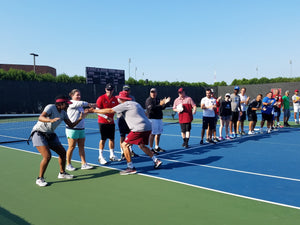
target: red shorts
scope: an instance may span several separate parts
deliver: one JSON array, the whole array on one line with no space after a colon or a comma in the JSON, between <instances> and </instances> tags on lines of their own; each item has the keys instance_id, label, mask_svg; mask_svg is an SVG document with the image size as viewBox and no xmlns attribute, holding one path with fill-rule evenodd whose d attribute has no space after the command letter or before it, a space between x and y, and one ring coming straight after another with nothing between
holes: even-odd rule
<instances>
[{"instance_id":1,"label":"red shorts","mask_svg":"<svg viewBox=\"0 0 300 225\"><path fill-rule=\"evenodd\" d=\"M151 131L137 132L133 132L131 131L127 136L125 139L125 142L129 144L133 144L137 145L141 144L148 145L149 139L149 137L151 133Z\"/></svg>"}]
</instances>

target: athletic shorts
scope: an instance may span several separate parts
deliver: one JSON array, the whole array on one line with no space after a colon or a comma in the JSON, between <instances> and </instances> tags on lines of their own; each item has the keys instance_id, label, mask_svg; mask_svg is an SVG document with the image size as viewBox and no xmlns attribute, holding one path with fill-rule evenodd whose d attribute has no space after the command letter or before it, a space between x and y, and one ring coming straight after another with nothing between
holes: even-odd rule
<instances>
[{"instance_id":1,"label":"athletic shorts","mask_svg":"<svg viewBox=\"0 0 300 225\"><path fill-rule=\"evenodd\" d=\"M115 136L115 124L111 124L97 123L99 124L99 128L101 136L101 140L105 140L107 139L114 140Z\"/></svg>"},{"instance_id":2,"label":"athletic shorts","mask_svg":"<svg viewBox=\"0 0 300 225\"><path fill-rule=\"evenodd\" d=\"M66 135L69 140L69 138L72 139L84 139L85 137L85 130L83 129L75 130L77 129L70 129L66 128Z\"/></svg>"},{"instance_id":3,"label":"athletic shorts","mask_svg":"<svg viewBox=\"0 0 300 225\"><path fill-rule=\"evenodd\" d=\"M237 122L239 118L239 111L235 112L232 112L232 116L231 121L233 122Z\"/></svg>"},{"instance_id":4,"label":"athletic shorts","mask_svg":"<svg viewBox=\"0 0 300 225\"><path fill-rule=\"evenodd\" d=\"M130 133L130 130L126 122L124 117L122 115L118 120L118 124L120 135L121 137L125 137L126 135Z\"/></svg>"},{"instance_id":5,"label":"athletic shorts","mask_svg":"<svg viewBox=\"0 0 300 225\"><path fill-rule=\"evenodd\" d=\"M150 120L152 124L152 132L151 134L155 135L162 134L163 130L163 123L162 119L150 119Z\"/></svg>"},{"instance_id":6,"label":"athletic shorts","mask_svg":"<svg viewBox=\"0 0 300 225\"><path fill-rule=\"evenodd\" d=\"M290 109L284 109L284 117L290 117Z\"/></svg>"},{"instance_id":7,"label":"athletic shorts","mask_svg":"<svg viewBox=\"0 0 300 225\"><path fill-rule=\"evenodd\" d=\"M149 137L151 133L151 131L137 132L133 132L131 131L127 136L125 139L125 142L129 144L133 144L137 145L141 144L148 145L149 141Z\"/></svg>"},{"instance_id":8,"label":"athletic shorts","mask_svg":"<svg viewBox=\"0 0 300 225\"><path fill-rule=\"evenodd\" d=\"M32 137L32 142L34 147L41 146L49 146L51 149L54 146L61 145L61 143L58 138L56 134L55 133L47 134L46 135L43 133L39 132L35 132Z\"/></svg>"},{"instance_id":9,"label":"athletic shorts","mask_svg":"<svg viewBox=\"0 0 300 225\"><path fill-rule=\"evenodd\" d=\"M180 123L181 131L183 133L190 132L191 128L191 123Z\"/></svg>"},{"instance_id":10,"label":"athletic shorts","mask_svg":"<svg viewBox=\"0 0 300 225\"><path fill-rule=\"evenodd\" d=\"M216 128L215 117L203 117L203 124L202 129L208 129L208 127L213 130Z\"/></svg>"},{"instance_id":11,"label":"athletic shorts","mask_svg":"<svg viewBox=\"0 0 300 225\"><path fill-rule=\"evenodd\" d=\"M273 114L270 114L262 113L262 121L266 121L265 120L269 122L272 122L273 120Z\"/></svg>"},{"instance_id":12,"label":"athletic shorts","mask_svg":"<svg viewBox=\"0 0 300 225\"><path fill-rule=\"evenodd\" d=\"M220 119L224 121L231 120L231 116L232 118L231 114L230 116L220 116Z\"/></svg>"},{"instance_id":13,"label":"athletic shorts","mask_svg":"<svg viewBox=\"0 0 300 225\"><path fill-rule=\"evenodd\" d=\"M243 122L244 121L246 120L246 111L242 111L242 115L241 116L239 112L239 119L238 120Z\"/></svg>"},{"instance_id":14,"label":"athletic shorts","mask_svg":"<svg viewBox=\"0 0 300 225\"><path fill-rule=\"evenodd\" d=\"M294 106L294 113L296 113L300 112L300 106Z\"/></svg>"},{"instance_id":15,"label":"athletic shorts","mask_svg":"<svg viewBox=\"0 0 300 225\"><path fill-rule=\"evenodd\" d=\"M248 121L252 121L257 122L257 116L256 112L248 112Z\"/></svg>"},{"instance_id":16,"label":"athletic shorts","mask_svg":"<svg viewBox=\"0 0 300 225\"><path fill-rule=\"evenodd\" d=\"M281 112L280 108L275 108L274 111L274 116L276 117L280 117L281 113Z\"/></svg>"}]
</instances>

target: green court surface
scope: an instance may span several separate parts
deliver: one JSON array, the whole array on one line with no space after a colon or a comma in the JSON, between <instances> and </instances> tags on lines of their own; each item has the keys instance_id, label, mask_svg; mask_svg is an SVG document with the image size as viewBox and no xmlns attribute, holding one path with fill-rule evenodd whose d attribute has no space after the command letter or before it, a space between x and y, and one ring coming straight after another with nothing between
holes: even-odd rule
<instances>
[{"instance_id":1,"label":"green court surface","mask_svg":"<svg viewBox=\"0 0 300 225\"><path fill-rule=\"evenodd\" d=\"M77 177L72 180L57 180L58 166L57 158L52 158L45 177L50 186L42 188L35 185L35 180L38 173L41 156L39 155L8 148L0 147L0 163L1 167L0 174L1 179L0 192L0 225L23 224L48 225L65 225L92 224L115 225L123 224L138 225L157 225L161 224L174 225L192 224L199 225L290 225L299 224L300 214L299 210L238 197L232 196L182 184L140 175L119 176L118 171L100 167L85 171L79 170L72 172ZM72 163L78 167L79 163Z\"/></svg>"}]
</instances>

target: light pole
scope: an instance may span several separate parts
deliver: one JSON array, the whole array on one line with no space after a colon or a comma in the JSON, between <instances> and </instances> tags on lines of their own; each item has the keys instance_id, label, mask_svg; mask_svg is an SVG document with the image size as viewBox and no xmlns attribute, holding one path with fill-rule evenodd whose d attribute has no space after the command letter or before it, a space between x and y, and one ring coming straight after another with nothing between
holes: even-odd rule
<instances>
[{"instance_id":1,"label":"light pole","mask_svg":"<svg viewBox=\"0 0 300 225\"><path fill-rule=\"evenodd\" d=\"M129 79L130 77L130 67L131 59L130 57L128 61L129 67Z\"/></svg>"},{"instance_id":2,"label":"light pole","mask_svg":"<svg viewBox=\"0 0 300 225\"><path fill-rule=\"evenodd\" d=\"M137 67L135 67L135 81L137 78L136 77Z\"/></svg>"},{"instance_id":3,"label":"light pole","mask_svg":"<svg viewBox=\"0 0 300 225\"><path fill-rule=\"evenodd\" d=\"M33 65L34 73L36 73L36 69L35 66L36 68L35 57L39 56L40 55L33 53L31 53L29 54L33 56L34 64Z\"/></svg>"}]
</instances>

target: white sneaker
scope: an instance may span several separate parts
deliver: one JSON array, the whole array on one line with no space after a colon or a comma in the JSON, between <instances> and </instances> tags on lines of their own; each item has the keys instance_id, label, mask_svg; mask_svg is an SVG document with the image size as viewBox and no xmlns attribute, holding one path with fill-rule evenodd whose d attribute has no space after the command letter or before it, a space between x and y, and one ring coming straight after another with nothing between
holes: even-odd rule
<instances>
[{"instance_id":1,"label":"white sneaker","mask_svg":"<svg viewBox=\"0 0 300 225\"><path fill-rule=\"evenodd\" d=\"M263 130L264 129L260 128L260 133L263 134Z\"/></svg>"},{"instance_id":2,"label":"white sneaker","mask_svg":"<svg viewBox=\"0 0 300 225\"><path fill-rule=\"evenodd\" d=\"M81 167L82 170L88 170L93 168L94 167L86 163L84 164L82 164Z\"/></svg>"},{"instance_id":3,"label":"white sneaker","mask_svg":"<svg viewBox=\"0 0 300 225\"><path fill-rule=\"evenodd\" d=\"M36 180L36 184L41 187L47 186L49 184L43 179L45 178L37 178Z\"/></svg>"},{"instance_id":4,"label":"white sneaker","mask_svg":"<svg viewBox=\"0 0 300 225\"><path fill-rule=\"evenodd\" d=\"M65 172L61 173L58 174L58 179L73 179L74 176Z\"/></svg>"},{"instance_id":5,"label":"white sneaker","mask_svg":"<svg viewBox=\"0 0 300 225\"><path fill-rule=\"evenodd\" d=\"M71 171L75 171L77 169L75 168L70 164L66 166L66 170Z\"/></svg>"},{"instance_id":6,"label":"white sneaker","mask_svg":"<svg viewBox=\"0 0 300 225\"><path fill-rule=\"evenodd\" d=\"M98 160L101 165L103 165L107 164L107 162L103 157L99 157Z\"/></svg>"},{"instance_id":7,"label":"white sneaker","mask_svg":"<svg viewBox=\"0 0 300 225\"><path fill-rule=\"evenodd\" d=\"M251 135L255 133L249 130L248 133L248 135Z\"/></svg>"},{"instance_id":8,"label":"white sneaker","mask_svg":"<svg viewBox=\"0 0 300 225\"><path fill-rule=\"evenodd\" d=\"M269 129L271 128L267 129L267 133L270 134L271 133L271 129Z\"/></svg>"},{"instance_id":9,"label":"white sneaker","mask_svg":"<svg viewBox=\"0 0 300 225\"><path fill-rule=\"evenodd\" d=\"M110 157L110 161L122 161L119 159L114 155Z\"/></svg>"}]
</instances>

